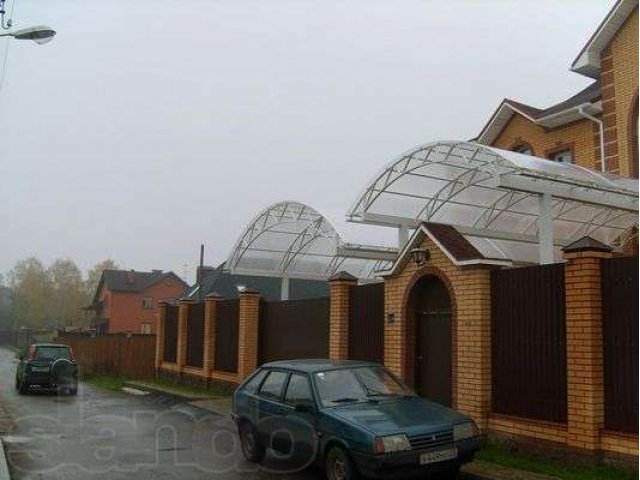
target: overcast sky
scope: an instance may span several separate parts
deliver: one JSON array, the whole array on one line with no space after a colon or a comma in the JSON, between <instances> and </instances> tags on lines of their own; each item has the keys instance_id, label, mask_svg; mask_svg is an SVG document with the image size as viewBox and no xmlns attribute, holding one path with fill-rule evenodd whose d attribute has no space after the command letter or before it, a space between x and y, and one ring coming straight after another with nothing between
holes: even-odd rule
<instances>
[{"instance_id":1,"label":"overcast sky","mask_svg":"<svg viewBox=\"0 0 640 480\"><path fill-rule=\"evenodd\" d=\"M197 263L199 243L205 242L207 264L223 262L244 225L265 206L287 198L307 203L325 214L349 240L360 240L357 230L344 224L344 214L369 179L390 159L415 145L436 140L467 139L476 135L504 96L542 108L562 100L589 84L589 80L569 71L570 64L614 2L590 0L503 1L243 0L19 0L15 22L18 27L44 23L58 30L57 38L45 46L11 41L0 101L0 273L6 273L18 259L35 254L47 263L57 257L72 257L83 270L108 256L132 269L172 269L181 275ZM385 228L379 229L381 242L394 238Z\"/></svg>"}]
</instances>

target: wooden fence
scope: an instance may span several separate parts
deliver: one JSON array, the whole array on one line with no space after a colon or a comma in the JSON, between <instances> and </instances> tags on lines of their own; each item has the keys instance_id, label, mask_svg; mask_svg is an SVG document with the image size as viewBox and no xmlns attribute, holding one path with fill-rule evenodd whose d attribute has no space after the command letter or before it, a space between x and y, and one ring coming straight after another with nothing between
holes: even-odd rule
<instances>
[{"instance_id":1,"label":"wooden fence","mask_svg":"<svg viewBox=\"0 0 640 480\"><path fill-rule=\"evenodd\" d=\"M564 264L548 265L493 271L491 276L492 324L492 400L494 413L513 415L533 419L566 423L567 413L566 330Z\"/></svg>"},{"instance_id":2,"label":"wooden fence","mask_svg":"<svg viewBox=\"0 0 640 480\"><path fill-rule=\"evenodd\" d=\"M187 354L186 363L188 366L200 368L203 366L204 340L204 303L200 302L189 305L189 309L187 335Z\"/></svg>"},{"instance_id":3,"label":"wooden fence","mask_svg":"<svg viewBox=\"0 0 640 480\"><path fill-rule=\"evenodd\" d=\"M272 361L288 359L313 358L327 358L329 349L329 298L317 298L313 299L269 302L261 302L259 330L258 362L261 364Z\"/></svg>"},{"instance_id":4,"label":"wooden fence","mask_svg":"<svg viewBox=\"0 0 640 480\"><path fill-rule=\"evenodd\" d=\"M239 319L239 300L223 300L217 304L217 323L215 331L215 350L214 367L216 370L233 373L237 372L238 366ZM201 340L204 341L204 336Z\"/></svg>"},{"instance_id":5,"label":"wooden fence","mask_svg":"<svg viewBox=\"0 0 640 480\"><path fill-rule=\"evenodd\" d=\"M604 378L605 410L605 429L633 433L638 433L638 373L638 309L638 257L623 257L602 260L602 284Z\"/></svg>"},{"instance_id":6,"label":"wooden fence","mask_svg":"<svg viewBox=\"0 0 640 480\"><path fill-rule=\"evenodd\" d=\"M64 334L53 341L71 346L82 373L91 375L95 374L123 376L130 378L153 378L155 371L155 361L156 339L155 335L123 334L111 334L95 337L82 335Z\"/></svg>"},{"instance_id":7,"label":"wooden fence","mask_svg":"<svg viewBox=\"0 0 640 480\"><path fill-rule=\"evenodd\" d=\"M352 359L383 363L384 349L384 283L379 283L351 287L349 297L349 358Z\"/></svg>"},{"instance_id":8,"label":"wooden fence","mask_svg":"<svg viewBox=\"0 0 640 480\"><path fill-rule=\"evenodd\" d=\"M165 323L164 342L164 354L163 361L175 363L177 356L177 343L178 321L178 306L174 305L167 306L167 311Z\"/></svg>"}]
</instances>

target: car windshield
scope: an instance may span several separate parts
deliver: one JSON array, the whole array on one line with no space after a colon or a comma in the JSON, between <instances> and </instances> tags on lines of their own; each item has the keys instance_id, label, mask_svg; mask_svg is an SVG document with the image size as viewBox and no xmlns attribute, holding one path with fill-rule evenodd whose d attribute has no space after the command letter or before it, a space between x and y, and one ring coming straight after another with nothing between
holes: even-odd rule
<instances>
[{"instance_id":1,"label":"car windshield","mask_svg":"<svg viewBox=\"0 0 640 480\"><path fill-rule=\"evenodd\" d=\"M35 358L33 359L40 361L54 361L58 359L65 359L69 360L71 357L68 347L60 347L42 346L36 348Z\"/></svg>"},{"instance_id":2,"label":"car windshield","mask_svg":"<svg viewBox=\"0 0 640 480\"><path fill-rule=\"evenodd\" d=\"M377 400L386 397L398 397L415 396L414 392L399 381L383 368L375 366L366 366L346 369L331 370L315 373L314 379L321 403L326 407L347 403Z\"/></svg>"}]
</instances>

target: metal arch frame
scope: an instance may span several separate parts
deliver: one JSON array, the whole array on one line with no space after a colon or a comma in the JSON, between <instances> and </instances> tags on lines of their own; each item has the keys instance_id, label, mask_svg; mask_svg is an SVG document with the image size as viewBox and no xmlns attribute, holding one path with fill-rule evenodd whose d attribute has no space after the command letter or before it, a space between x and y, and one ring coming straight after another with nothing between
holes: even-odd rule
<instances>
[{"instance_id":1,"label":"metal arch frame","mask_svg":"<svg viewBox=\"0 0 640 480\"><path fill-rule=\"evenodd\" d=\"M238 239L228 257L225 268L228 272L256 276L269 276L281 278L283 282L283 291L289 278L326 280L343 266L348 259L356 260L356 273L372 275L379 265L386 265L387 258L381 258L389 255L389 251L378 251L362 246L357 255L350 255L349 250L341 247L345 245L329 220L310 206L298 202L286 201L269 206L252 219ZM247 252L266 253L278 265L274 268L256 268L242 261ZM300 258L306 256L328 264L317 272L295 271L295 266ZM280 234L290 236L282 247L260 247L255 244L262 236ZM310 250L314 243L322 239L327 239L332 243L326 252L315 252ZM284 225L295 225L298 227L287 232Z\"/></svg>"},{"instance_id":2,"label":"metal arch frame","mask_svg":"<svg viewBox=\"0 0 640 480\"><path fill-rule=\"evenodd\" d=\"M481 237L512 240L516 234L528 239L533 236L537 237L544 258L549 262L551 246L565 244L581 232L593 233L603 229L611 230L610 235L623 234L625 226L612 223L630 212L638 213L638 192L633 186L579 166L547 167L544 159L535 158L531 161L516 154L469 142L436 142L415 148L391 161L361 192L347 214L348 222L375 224L399 228L399 243L402 243L402 230L432 219L436 213L446 205L457 205L481 210L477 216L472 213L467 223L455 227ZM374 207L382 195L407 197L415 199L411 212L388 214ZM391 189L400 179L410 175L443 183L432 193L420 195L419 188ZM487 188L496 192L504 192L498 199L482 202L462 201L455 199L461 192L470 187ZM507 212L520 217L533 217L530 222L523 222L516 232L498 228L494 222ZM554 238L554 221L575 224L575 230L564 238ZM430 175L428 170L418 172L421 168L444 163L451 168L448 173ZM519 212L515 206L526 199L538 199L538 207ZM569 213L581 207L593 207L585 212L585 220L571 217ZM612 210L618 214L612 215L606 214L602 222L602 211ZM490 174L488 178L476 179L479 172ZM462 173L455 172L455 168L463 168ZM540 224L544 218L544 229Z\"/></svg>"}]
</instances>

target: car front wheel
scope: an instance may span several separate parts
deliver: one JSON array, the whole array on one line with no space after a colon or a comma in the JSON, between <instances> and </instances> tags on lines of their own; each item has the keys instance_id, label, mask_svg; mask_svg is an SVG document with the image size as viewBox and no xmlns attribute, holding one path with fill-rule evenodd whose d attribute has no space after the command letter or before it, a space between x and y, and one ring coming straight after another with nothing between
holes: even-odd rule
<instances>
[{"instance_id":1,"label":"car front wheel","mask_svg":"<svg viewBox=\"0 0 640 480\"><path fill-rule=\"evenodd\" d=\"M258 441L255 429L249 422L245 422L240 425L239 431L241 447L243 454L247 460L254 463L258 463L262 461L265 455L265 448L260 445Z\"/></svg>"},{"instance_id":2,"label":"car front wheel","mask_svg":"<svg viewBox=\"0 0 640 480\"><path fill-rule=\"evenodd\" d=\"M327 480L353 480L357 478L357 472L352 460L346 451L342 447L335 446L330 449L325 458L325 467Z\"/></svg>"}]
</instances>

